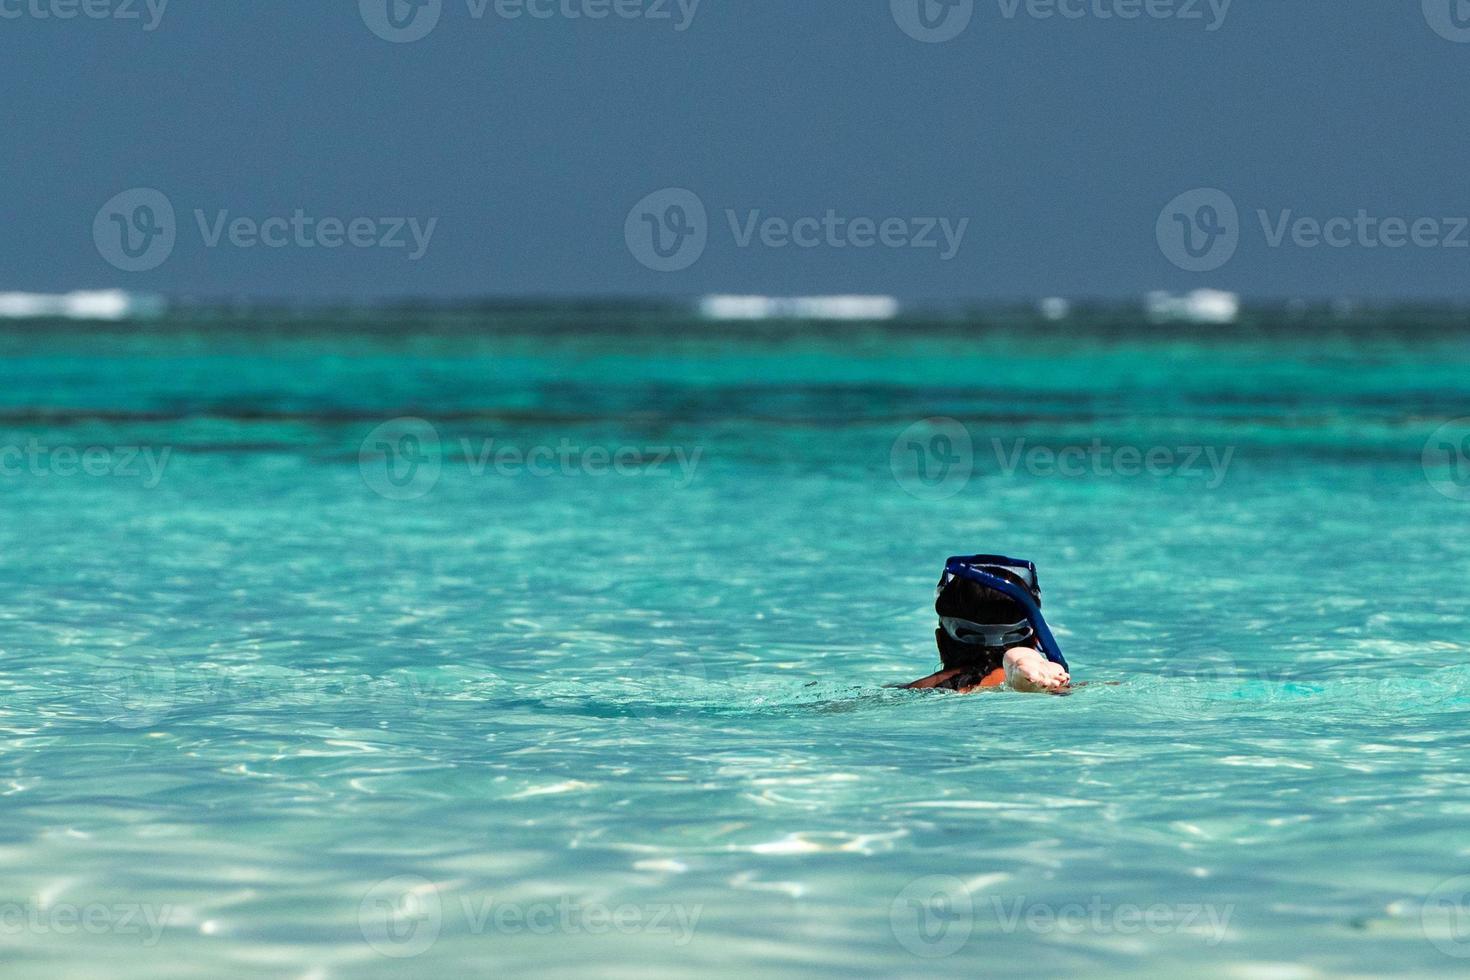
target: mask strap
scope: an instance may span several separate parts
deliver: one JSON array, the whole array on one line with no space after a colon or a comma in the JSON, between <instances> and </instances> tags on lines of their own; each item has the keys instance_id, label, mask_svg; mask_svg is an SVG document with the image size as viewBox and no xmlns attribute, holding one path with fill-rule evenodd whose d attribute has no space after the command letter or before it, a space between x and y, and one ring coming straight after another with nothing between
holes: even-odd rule
<instances>
[{"instance_id":1,"label":"mask strap","mask_svg":"<svg viewBox=\"0 0 1470 980\"><path fill-rule=\"evenodd\" d=\"M968 559L952 558L946 563L945 576L961 577L1001 593L1017 602L1024 611L1036 634L1037 645L1048 660L1070 671L1069 667L1038 606L1028 590L1003 577L982 570L967 564Z\"/></svg>"}]
</instances>

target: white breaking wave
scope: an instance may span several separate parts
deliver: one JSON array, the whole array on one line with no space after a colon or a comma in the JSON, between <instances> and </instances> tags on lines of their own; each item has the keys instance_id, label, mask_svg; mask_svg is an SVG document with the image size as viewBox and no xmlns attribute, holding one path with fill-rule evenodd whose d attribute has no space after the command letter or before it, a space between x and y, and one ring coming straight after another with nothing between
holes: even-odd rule
<instances>
[{"instance_id":1,"label":"white breaking wave","mask_svg":"<svg viewBox=\"0 0 1470 980\"><path fill-rule=\"evenodd\" d=\"M1198 289L1182 296L1177 296L1161 291L1149 293L1144 300L1148 317L1155 322L1176 321L1205 324L1231 324L1237 319L1240 307L1239 297L1234 293L1208 289Z\"/></svg>"},{"instance_id":2,"label":"white breaking wave","mask_svg":"<svg viewBox=\"0 0 1470 980\"><path fill-rule=\"evenodd\" d=\"M889 320L897 316L901 310L898 300L889 296L856 296L775 297L752 295L709 295L700 300L700 312L706 319L725 320L801 319L826 320Z\"/></svg>"},{"instance_id":3,"label":"white breaking wave","mask_svg":"<svg viewBox=\"0 0 1470 980\"><path fill-rule=\"evenodd\" d=\"M85 320L118 320L159 315L164 312L166 305L162 298L150 295L134 294L121 290L85 290L59 294L50 294L15 292L0 292L0 318L15 319L51 317Z\"/></svg>"},{"instance_id":4,"label":"white breaking wave","mask_svg":"<svg viewBox=\"0 0 1470 980\"><path fill-rule=\"evenodd\" d=\"M1058 297L1048 297L1039 301L1037 308L1039 313L1046 319L1050 321L1058 321L1066 319L1071 313L1071 304L1067 299Z\"/></svg>"}]
</instances>

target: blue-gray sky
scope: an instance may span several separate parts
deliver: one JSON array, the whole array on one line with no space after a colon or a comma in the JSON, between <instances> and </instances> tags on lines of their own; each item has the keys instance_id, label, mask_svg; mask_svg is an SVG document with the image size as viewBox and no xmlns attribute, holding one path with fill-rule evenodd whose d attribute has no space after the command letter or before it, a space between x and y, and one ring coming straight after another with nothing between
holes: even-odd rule
<instances>
[{"instance_id":1,"label":"blue-gray sky","mask_svg":"<svg viewBox=\"0 0 1470 980\"><path fill-rule=\"evenodd\" d=\"M976 0L969 24L952 39L924 44L901 29L920 0L700 0L604 0L536 0L551 17L507 16L519 7L443 0L437 24L420 40L392 44L370 29L376 3L418 27L405 0L169 2L156 22L146 0L0 0L0 291L112 286L182 295L329 298L888 292L907 298L1131 297L1151 288L1222 287L1258 297L1470 298L1470 250L1455 218L1470 215L1470 28L1470 3L1454 0L1296 2L1197 0L1059 0L1079 17L1043 15L1053 3ZM240 247L226 234L211 248L197 219L291 217L299 209L308 218L371 218L376 242L395 217L438 220L421 258L408 248ZM970 219L952 259L938 249L830 244L824 231L813 248L741 242L729 213L744 227L752 216L894 219L893 242L923 230L918 218ZM640 262L624 237L630 209L648 193L684 187L707 208L707 247L687 269L660 273ZM147 271L125 272L106 261L93 230L102 205L130 188L157 188L176 210L176 242L164 261ZM1155 230L1166 203L1193 188L1219 188L1239 210L1237 251L1218 267L1194 273L1171 261ZM1419 244L1374 248L1383 227L1337 224L1337 248L1291 232L1275 247L1257 212L1277 226L1287 209L1295 217L1420 221ZM54 16L82 6L138 19ZM601 10L607 19L570 18L564 10Z\"/></svg>"}]
</instances>

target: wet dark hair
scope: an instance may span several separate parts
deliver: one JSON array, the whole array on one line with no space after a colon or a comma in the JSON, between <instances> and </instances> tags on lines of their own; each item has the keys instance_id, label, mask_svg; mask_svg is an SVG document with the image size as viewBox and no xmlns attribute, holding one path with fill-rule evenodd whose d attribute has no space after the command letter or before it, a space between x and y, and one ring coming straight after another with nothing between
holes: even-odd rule
<instances>
[{"instance_id":1,"label":"wet dark hair","mask_svg":"<svg viewBox=\"0 0 1470 980\"><path fill-rule=\"evenodd\" d=\"M974 684L1003 665L1004 654L1008 648L995 648L975 645L961 644L953 640L942 627L936 629L935 636L942 666L944 670L962 669L975 676Z\"/></svg>"},{"instance_id":2,"label":"wet dark hair","mask_svg":"<svg viewBox=\"0 0 1470 980\"><path fill-rule=\"evenodd\" d=\"M956 577L950 581L937 598L935 608L940 617L956 617L983 624L1019 622L1026 619L1026 613L1016 601L1002 593L965 578ZM1024 587L1024 583L1019 577L1007 574L1000 570L988 570L1012 580Z\"/></svg>"},{"instance_id":3,"label":"wet dark hair","mask_svg":"<svg viewBox=\"0 0 1470 980\"><path fill-rule=\"evenodd\" d=\"M1025 610L1009 596L965 578L955 577L941 591L935 602L936 613L942 618L959 618L982 624L1014 623L1028 619ZM963 669L982 678L1002 666L1005 651L1022 644L993 647L960 643L952 639L941 625L936 631L936 642L944 670ZM1025 583L1020 577L1001 569L990 568L986 570L1005 577L1028 589L1039 604L1039 592Z\"/></svg>"}]
</instances>

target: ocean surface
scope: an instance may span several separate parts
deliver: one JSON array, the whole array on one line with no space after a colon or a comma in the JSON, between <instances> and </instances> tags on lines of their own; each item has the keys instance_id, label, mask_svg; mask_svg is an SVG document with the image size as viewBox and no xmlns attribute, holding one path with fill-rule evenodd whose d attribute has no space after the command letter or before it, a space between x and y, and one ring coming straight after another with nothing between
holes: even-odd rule
<instances>
[{"instance_id":1,"label":"ocean surface","mask_svg":"<svg viewBox=\"0 0 1470 980\"><path fill-rule=\"evenodd\" d=\"M1280 312L1231 327L1172 327L1105 315L1062 323L958 315L880 325L716 324L676 315L570 310L307 315L262 311L102 325L20 321L0 327L0 950L8 976L77 978L272 977L1081 976L1291 978L1463 975L1470 963L1470 610L1470 328L1461 322ZM1038 561L1046 611L1082 687L1067 697L895 691L934 668L932 587L948 554L1005 552Z\"/></svg>"}]
</instances>

